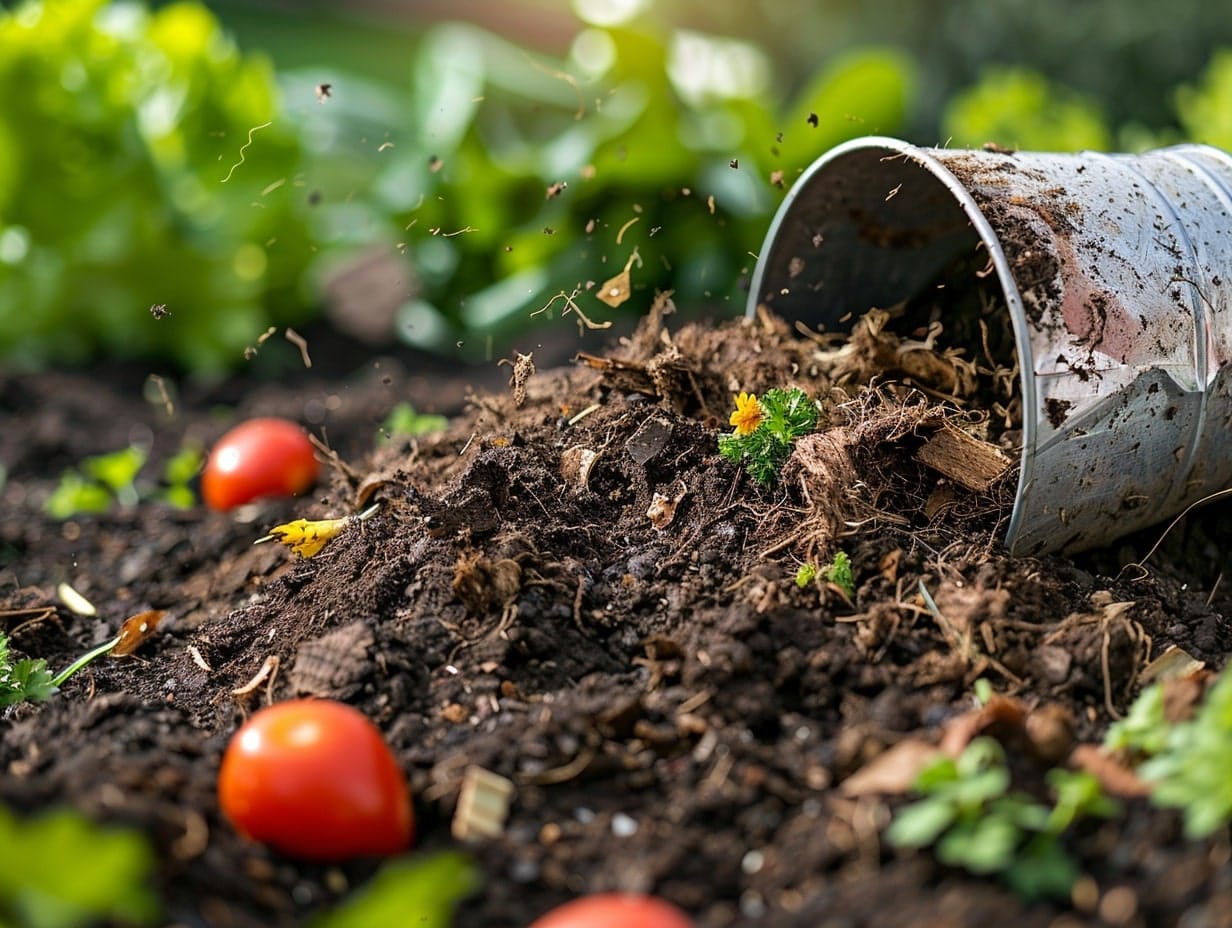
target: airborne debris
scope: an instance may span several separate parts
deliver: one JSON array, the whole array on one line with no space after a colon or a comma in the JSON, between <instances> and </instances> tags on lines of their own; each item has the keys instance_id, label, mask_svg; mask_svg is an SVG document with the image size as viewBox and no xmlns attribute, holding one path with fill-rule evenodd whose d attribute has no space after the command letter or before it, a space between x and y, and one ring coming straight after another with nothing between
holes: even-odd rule
<instances>
[{"instance_id":1,"label":"airborne debris","mask_svg":"<svg viewBox=\"0 0 1232 928\"><path fill-rule=\"evenodd\" d=\"M641 259L635 247L621 272L601 284L596 295L598 299L613 308L617 308L629 299L631 295L631 280L630 271L635 261L641 266Z\"/></svg>"},{"instance_id":2,"label":"airborne debris","mask_svg":"<svg viewBox=\"0 0 1232 928\"><path fill-rule=\"evenodd\" d=\"M332 84L328 83L321 83L316 85L315 90L316 100L323 105L332 95Z\"/></svg>"}]
</instances>

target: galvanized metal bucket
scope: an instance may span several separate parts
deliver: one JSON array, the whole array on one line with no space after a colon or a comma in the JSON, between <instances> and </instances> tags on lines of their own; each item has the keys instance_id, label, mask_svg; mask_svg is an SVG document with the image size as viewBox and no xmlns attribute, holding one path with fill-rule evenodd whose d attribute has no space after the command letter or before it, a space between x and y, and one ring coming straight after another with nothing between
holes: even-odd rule
<instances>
[{"instance_id":1,"label":"galvanized metal bucket","mask_svg":"<svg viewBox=\"0 0 1232 928\"><path fill-rule=\"evenodd\" d=\"M889 307L937 286L993 285L999 290L1002 333L1012 332L1021 392L1021 456L1016 500L1005 541L1015 554L1087 549L1169 517L1203 496L1232 483L1232 155L1207 146L1185 145L1135 155L1065 154L920 148L891 138L867 137L841 145L818 159L789 191L770 228L753 275L748 312L762 303L781 315L829 331L843 330L870 307ZM954 332L965 331L956 319L943 321Z\"/></svg>"}]
</instances>

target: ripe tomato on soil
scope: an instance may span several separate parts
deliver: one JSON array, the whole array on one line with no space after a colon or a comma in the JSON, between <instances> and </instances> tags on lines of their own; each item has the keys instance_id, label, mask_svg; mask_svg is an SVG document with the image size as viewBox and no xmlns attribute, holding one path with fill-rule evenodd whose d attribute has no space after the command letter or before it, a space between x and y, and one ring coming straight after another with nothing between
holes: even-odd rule
<instances>
[{"instance_id":1,"label":"ripe tomato on soil","mask_svg":"<svg viewBox=\"0 0 1232 928\"><path fill-rule=\"evenodd\" d=\"M227 510L259 498L274 496L291 496L305 491L315 483L318 473L318 465L311 442L303 429L289 420L267 417L250 419L237 425L222 436L211 450L202 474L201 489L205 503L215 510Z\"/></svg>"},{"instance_id":2,"label":"ripe tomato on soil","mask_svg":"<svg viewBox=\"0 0 1232 928\"><path fill-rule=\"evenodd\" d=\"M529 928L636 928L694 928L692 921L673 905L659 898L641 894L612 892L580 897L562 905L537 919Z\"/></svg>"},{"instance_id":3,"label":"ripe tomato on soil","mask_svg":"<svg viewBox=\"0 0 1232 928\"><path fill-rule=\"evenodd\" d=\"M392 855L409 848L413 834L413 815L407 781L376 726L357 709L337 701L294 698L258 711L234 734L224 754L218 777L218 796L222 812L237 830L290 856L306 860L337 862L357 857Z\"/></svg>"}]
</instances>

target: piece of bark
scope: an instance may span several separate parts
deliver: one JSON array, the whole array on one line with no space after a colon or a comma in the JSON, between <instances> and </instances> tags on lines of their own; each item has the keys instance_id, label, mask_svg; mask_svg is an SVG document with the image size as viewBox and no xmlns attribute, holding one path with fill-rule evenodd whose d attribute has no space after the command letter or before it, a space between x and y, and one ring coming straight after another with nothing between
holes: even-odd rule
<instances>
[{"instance_id":1,"label":"piece of bark","mask_svg":"<svg viewBox=\"0 0 1232 928\"><path fill-rule=\"evenodd\" d=\"M918 451L916 457L922 463L946 477L975 492L984 492L1012 465L1012 461L995 445L978 439L966 432L948 423L944 423L937 431Z\"/></svg>"}]
</instances>

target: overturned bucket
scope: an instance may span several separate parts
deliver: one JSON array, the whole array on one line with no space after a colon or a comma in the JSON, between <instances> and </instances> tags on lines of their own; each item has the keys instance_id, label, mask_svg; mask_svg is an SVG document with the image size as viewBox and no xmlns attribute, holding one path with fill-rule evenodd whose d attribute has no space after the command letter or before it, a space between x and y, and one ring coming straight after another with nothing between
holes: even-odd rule
<instances>
[{"instance_id":1,"label":"overturned bucket","mask_svg":"<svg viewBox=\"0 0 1232 928\"><path fill-rule=\"evenodd\" d=\"M1015 554L1082 550L1166 518L1213 491L1232 485L1232 190L1232 156L1208 146L1184 145L1135 155L1071 154L925 149L890 138L868 137L842 144L815 161L789 192L770 227L752 281L748 314L763 304L782 316L828 332L843 331L868 308L915 304L930 292L952 287L947 305L961 308L963 291L979 296L941 322L973 357L999 336L1017 361L1021 406L1021 455L1016 500L1005 541ZM988 317L979 329L966 318L982 308Z\"/></svg>"}]
</instances>

